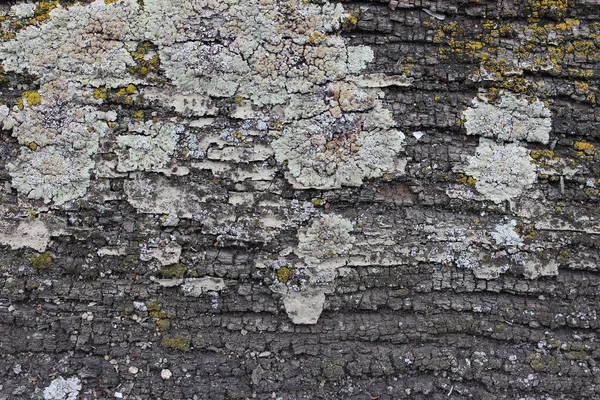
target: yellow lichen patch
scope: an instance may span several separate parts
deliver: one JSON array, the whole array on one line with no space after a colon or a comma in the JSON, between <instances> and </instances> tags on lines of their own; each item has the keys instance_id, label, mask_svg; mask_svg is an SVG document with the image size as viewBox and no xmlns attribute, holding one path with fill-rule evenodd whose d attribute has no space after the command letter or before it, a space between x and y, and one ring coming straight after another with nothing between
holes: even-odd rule
<instances>
[{"instance_id":1,"label":"yellow lichen patch","mask_svg":"<svg viewBox=\"0 0 600 400\"><path fill-rule=\"evenodd\" d=\"M594 76L594 70L582 63L596 63L600 61L600 25L590 24L590 29L578 29L582 22L573 18L565 18L568 12L569 4L567 0L552 1L546 0L525 0L521 9L529 17L527 25L522 25L516 22L505 23L495 20L483 20L481 32L465 31L457 20L440 25L432 41L441 44L438 50L438 58L443 61L453 55L459 62L470 65L468 70L476 77L492 81L492 88L505 89L519 93L538 94L540 90L544 90L543 81L531 82L523 72L527 71L535 73L542 71L554 75L565 75L575 78L589 78ZM596 105L597 97L593 92L580 93L586 102ZM511 44L507 47L503 38L508 38ZM544 22L548 18L558 20L553 22ZM584 66L573 67L573 61ZM580 86L575 90L585 89Z\"/></svg>"},{"instance_id":2,"label":"yellow lichen patch","mask_svg":"<svg viewBox=\"0 0 600 400\"><path fill-rule=\"evenodd\" d=\"M38 92L36 91L25 91L22 95L17 104L17 106L20 110L24 109L25 103L31 108L36 105L40 104L41 102L41 98Z\"/></svg>"},{"instance_id":3,"label":"yellow lichen patch","mask_svg":"<svg viewBox=\"0 0 600 400\"><path fill-rule=\"evenodd\" d=\"M105 4L108 4L106 5L110 4L115 3L119 0L104 0Z\"/></svg>"},{"instance_id":4,"label":"yellow lichen patch","mask_svg":"<svg viewBox=\"0 0 600 400\"><path fill-rule=\"evenodd\" d=\"M243 139L244 135L241 131L237 130L236 130L232 132L232 137L237 140Z\"/></svg>"},{"instance_id":5,"label":"yellow lichen patch","mask_svg":"<svg viewBox=\"0 0 600 400\"><path fill-rule=\"evenodd\" d=\"M579 81L574 81L573 85L574 85L575 92L578 94L588 94L590 90L589 86L590 85L585 82Z\"/></svg>"},{"instance_id":6,"label":"yellow lichen patch","mask_svg":"<svg viewBox=\"0 0 600 400\"><path fill-rule=\"evenodd\" d=\"M0 29L0 39L3 41L7 41L12 39L15 38L16 34L16 33L11 31L7 31L4 29Z\"/></svg>"},{"instance_id":7,"label":"yellow lichen patch","mask_svg":"<svg viewBox=\"0 0 600 400\"><path fill-rule=\"evenodd\" d=\"M568 0L529 0L525 3L530 7L531 11L531 16L535 19L543 17L548 17L556 19L561 19L565 17L568 10Z\"/></svg>"},{"instance_id":8,"label":"yellow lichen patch","mask_svg":"<svg viewBox=\"0 0 600 400\"><path fill-rule=\"evenodd\" d=\"M577 150L583 152L588 155L593 155L595 151L595 148L593 144L585 142L575 142L574 145L575 150Z\"/></svg>"},{"instance_id":9,"label":"yellow lichen patch","mask_svg":"<svg viewBox=\"0 0 600 400\"><path fill-rule=\"evenodd\" d=\"M97 88L96 88L94 89L93 90L93 96L95 99L104 100L108 97L107 96L106 90Z\"/></svg>"},{"instance_id":10,"label":"yellow lichen patch","mask_svg":"<svg viewBox=\"0 0 600 400\"><path fill-rule=\"evenodd\" d=\"M359 20L358 16L352 13L349 13L344 21L344 23L346 26L353 27L357 25Z\"/></svg>"},{"instance_id":11,"label":"yellow lichen patch","mask_svg":"<svg viewBox=\"0 0 600 400\"><path fill-rule=\"evenodd\" d=\"M530 153L531 158L535 160L540 160L538 159L544 158L552 160L558 160L559 158L554 156L555 155L554 151L547 149L543 149L541 150L532 150Z\"/></svg>"},{"instance_id":12,"label":"yellow lichen patch","mask_svg":"<svg viewBox=\"0 0 600 400\"><path fill-rule=\"evenodd\" d=\"M477 182L476 181L473 177L465 175L466 174L460 174L458 180L457 178L456 183L466 184L473 185Z\"/></svg>"},{"instance_id":13,"label":"yellow lichen patch","mask_svg":"<svg viewBox=\"0 0 600 400\"><path fill-rule=\"evenodd\" d=\"M38 3L36 7L34 12L35 14L35 18L37 22L42 22L47 20L51 17L49 15L52 10L58 6L59 2L58 0L54 1L42 1Z\"/></svg>"},{"instance_id":14,"label":"yellow lichen patch","mask_svg":"<svg viewBox=\"0 0 600 400\"><path fill-rule=\"evenodd\" d=\"M151 42L145 42L137 43L136 49L130 52L131 55L136 65L129 68L129 72L140 77L144 77L153 72L157 72L160 66L160 58L158 54L152 56L150 52L153 50L153 46Z\"/></svg>"},{"instance_id":15,"label":"yellow lichen patch","mask_svg":"<svg viewBox=\"0 0 600 400\"><path fill-rule=\"evenodd\" d=\"M328 36L320 32L316 31L312 33L309 38L309 43L312 45L314 45L320 42L326 38Z\"/></svg>"},{"instance_id":16,"label":"yellow lichen patch","mask_svg":"<svg viewBox=\"0 0 600 400\"><path fill-rule=\"evenodd\" d=\"M130 83L125 89L128 94L133 94L136 90L137 89L135 85Z\"/></svg>"},{"instance_id":17,"label":"yellow lichen patch","mask_svg":"<svg viewBox=\"0 0 600 400\"><path fill-rule=\"evenodd\" d=\"M140 110L133 113L133 119L137 121L142 120L144 116L144 112Z\"/></svg>"},{"instance_id":18,"label":"yellow lichen patch","mask_svg":"<svg viewBox=\"0 0 600 400\"><path fill-rule=\"evenodd\" d=\"M592 188L585 188L583 192L589 196L596 197L600 197L600 189Z\"/></svg>"},{"instance_id":19,"label":"yellow lichen patch","mask_svg":"<svg viewBox=\"0 0 600 400\"><path fill-rule=\"evenodd\" d=\"M37 143L33 142L24 142L23 144L31 150L33 151L37 150L38 147Z\"/></svg>"},{"instance_id":20,"label":"yellow lichen patch","mask_svg":"<svg viewBox=\"0 0 600 400\"><path fill-rule=\"evenodd\" d=\"M523 227L523 231L524 239L527 240L533 240L536 236L536 232L534 231L535 227L534 223Z\"/></svg>"}]
</instances>

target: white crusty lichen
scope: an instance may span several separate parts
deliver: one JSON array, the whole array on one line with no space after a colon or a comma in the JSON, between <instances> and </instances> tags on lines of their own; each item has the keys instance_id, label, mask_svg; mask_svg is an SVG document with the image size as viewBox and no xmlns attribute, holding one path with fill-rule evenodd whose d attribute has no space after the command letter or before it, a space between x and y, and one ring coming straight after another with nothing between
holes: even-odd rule
<instances>
[{"instance_id":1,"label":"white crusty lichen","mask_svg":"<svg viewBox=\"0 0 600 400\"><path fill-rule=\"evenodd\" d=\"M304 234L299 234L299 242L297 254L308 263L319 263L328 258L337 257L346 255L353 246L354 238L351 234L353 227L352 222L342 217L334 215L328 215L314 221Z\"/></svg>"},{"instance_id":2,"label":"white crusty lichen","mask_svg":"<svg viewBox=\"0 0 600 400\"><path fill-rule=\"evenodd\" d=\"M128 131L136 134L122 135L117 137L117 144L121 147L117 151L119 161L117 169L122 172L133 171L156 171L164 167L169 163L178 142L179 134L183 131L183 127L170 123L165 123L159 122L148 121L138 123L130 124Z\"/></svg>"},{"instance_id":3,"label":"white crusty lichen","mask_svg":"<svg viewBox=\"0 0 600 400\"><path fill-rule=\"evenodd\" d=\"M128 78L127 67L135 64L124 42L124 36L129 30L129 24L124 23L139 7L132 1L120 1L118 6L110 7L103 1L96 1L87 6L76 5L67 9L58 4L51 12L49 19L39 26L31 26L18 32L14 39L0 44L0 54L5 70L20 73L28 73L37 76L41 86L56 81L84 82L89 85L96 86L108 84L113 87L126 84Z\"/></svg>"},{"instance_id":4,"label":"white crusty lichen","mask_svg":"<svg viewBox=\"0 0 600 400\"><path fill-rule=\"evenodd\" d=\"M31 199L43 199L45 203L53 202L58 205L79 197L85 194L90 183L90 174L94 164L92 157L98 151L99 140L108 130L107 121L114 121L117 113L98 111L94 105L84 103L85 93L79 85L56 82L52 82L45 85L31 97L36 99L35 105L29 105L25 99L22 111L16 106L5 119L11 118L12 135L23 145L17 158L7 164L7 169L12 179L12 186Z\"/></svg>"},{"instance_id":5,"label":"white crusty lichen","mask_svg":"<svg viewBox=\"0 0 600 400\"><path fill-rule=\"evenodd\" d=\"M0 222L0 245L7 245L11 247L11 249L17 249L27 247L31 248L41 253L45 251L49 243L51 234L45 223L37 219L33 220L29 219L18 223L4 222Z\"/></svg>"},{"instance_id":6,"label":"white crusty lichen","mask_svg":"<svg viewBox=\"0 0 600 400\"><path fill-rule=\"evenodd\" d=\"M323 310L325 301L325 293L329 291L322 288L312 288L302 291L295 291L290 289L284 294L283 299L284 306L287 314L294 324L316 324Z\"/></svg>"},{"instance_id":7,"label":"white crusty lichen","mask_svg":"<svg viewBox=\"0 0 600 400\"><path fill-rule=\"evenodd\" d=\"M497 203L517 197L526 189L531 187L537 178L535 165L531 163L528 150L516 143L498 144L489 139L481 138L475 155L467 157L468 165L464 168L464 172L476 179L475 188L487 199Z\"/></svg>"},{"instance_id":8,"label":"white crusty lichen","mask_svg":"<svg viewBox=\"0 0 600 400\"><path fill-rule=\"evenodd\" d=\"M188 93L192 92L220 97L231 97L235 95L248 97L258 106L285 103L293 94L312 92L316 86L339 80L362 70L373 57L372 50L363 46L348 47L338 33L345 15L341 5L325 1L315 4L300 0L292 0L283 2L255 0L241 2L232 0L225 1L215 0L191 1L172 0L168 1L151 0L146 2L137 20L139 29L146 31L146 38L159 46L161 65L167 76L177 88Z\"/></svg>"},{"instance_id":9,"label":"white crusty lichen","mask_svg":"<svg viewBox=\"0 0 600 400\"><path fill-rule=\"evenodd\" d=\"M398 153L403 149L404 133L392 128L396 125L389 111L377 106L366 112L341 112L334 114L327 112L311 118L294 121L284 128L282 135L272 143L276 159L280 163L287 162L289 172L297 183L292 181L297 187L338 188L342 186L360 186L364 179L374 178L394 170Z\"/></svg>"},{"instance_id":10,"label":"white crusty lichen","mask_svg":"<svg viewBox=\"0 0 600 400\"><path fill-rule=\"evenodd\" d=\"M490 233L497 245L514 246L523 245L523 239L515 230L517 225L515 220L513 220L508 223L496 225L495 230Z\"/></svg>"},{"instance_id":11,"label":"white crusty lichen","mask_svg":"<svg viewBox=\"0 0 600 400\"><path fill-rule=\"evenodd\" d=\"M186 279L182 286L181 285L181 290L185 296L196 297L200 297L203 293L218 292L226 288L225 282L222 278L206 276L207 277L198 278Z\"/></svg>"},{"instance_id":12,"label":"white crusty lichen","mask_svg":"<svg viewBox=\"0 0 600 400\"><path fill-rule=\"evenodd\" d=\"M338 85L360 80L360 75L374 58L374 52L367 46L348 46L339 32L346 17L342 6L327 1L217 0L145 0L142 8L137 0L104 1L97 0L89 4L77 4L67 8L57 4L45 22L20 30L13 39L0 43L0 57L7 72L26 73L36 76L40 95L53 85L62 85L66 102L50 109L68 114L73 111L93 116L96 110L86 108L103 103L103 97L86 96L94 89L102 90L149 82L135 74L136 59L132 56L140 43L152 43L156 48L161 70L169 80L167 84L184 94L245 99L253 107L270 107L280 103L284 115L291 115L287 107L308 110L311 96L327 92L330 85ZM325 141L334 151L324 151L325 162L314 148L304 145L310 164L297 166L298 152L277 155L279 160L289 160L293 167L292 178L304 185L322 187L361 184L363 179L377 176L394 167L394 159L402 144L403 134L391 128L391 115L381 109L380 95L353 88L330 92L319 112L309 115L314 119L303 122L292 116L281 122L286 129L277 146L282 152L286 151L286 141L297 142L290 136L325 135ZM90 160L96 151L100 131L92 126L88 137L82 141L72 136L82 136L80 127L58 126L56 134L66 138L41 148L40 155L47 163L24 151L12 166L13 184L28 196L59 204L80 196L86 192L93 164ZM145 134L141 135L123 135L117 141L127 152L121 152L118 167L121 171L156 170L167 162L175 142L173 134ZM0 109L3 126L9 130L18 119L33 133L46 122L24 116L32 104L25 103L25 111ZM354 124L358 127L346 132L333 128L339 135L328 140L325 132L340 124L344 127ZM23 129L14 136L30 143ZM66 185L66 189L51 189L49 185ZM359 101L348 102L348 95L353 95ZM24 9L14 8L13 14L22 14ZM335 143L347 136L347 143ZM148 148L151 154L141 154Z\"/></svg>"},{"instance_id":13,"label":"white crusty lichen","mask_svg":"<svg viewBox=\"0 0 600 400\"><path fill-rule=\"evenodd\" d=\"M477 97L473 99L471 106L463 114L465 127L468 135L477 135L503 141L522 141L548 143L551 129L551 112L541 100L530 101L526 98L519 98L509 92L501 92L499 103L490 103L486 97Z\"/></svg>"},{"instance_id":14,"label":"white crusty lichen","mask_svg":"<svg viewBox=\"0 0 600 400\"><path fill-rule=\"evenodd\" d=\"M299 244L294 253L304 261L296 266L304 276L297 284L288 282L288 274L291 264L287 259L283 258L265 263L277 270L277 281L270 287L274 292L283 295L283 304L287 314L294 324L316 324L325 304L325 294L334 291L330 284L337 276L339 268L347 264L349 253L354 245L355 239L352 234L353 228L353 223L345 218L335 215L327 215L314 220L306 232L299 232ZM286 272L281 274L281 268L286 268Z\"/></svg>"},{"instance_id":15,"label":"white crusty lichen","mask_svg":"<svg viewBox=\"0 0 600 400\"><path fill-rule=\"evenodd\" d=\"M85 194L90 183L91 170L94 166L93 158L98 148L99 139L108 131L106 121L114 121L116 113L99 111L96 107L98 101L93 99L91 86L96 82L106 84L109 78L119 82L125 79L127 65L134 64L124 44L114 39L122 36L120 24L102 24L94 15L100 5L95 3L88 9L79 6L68 10L58 6L52 11L49 20L39 26L31 26L18 32L14 39L0 44L0 58L6 71L36 75L40 87L38 91L29 91L3 120L3 128L13 130L13 136L24 146L16 159L6 164L14 187L29 198L39 199L59 205Z\"/></svg>"},{"instance_id":16,"label":"white crusty lichen","mask_svg":"<svg viewBox=\"0 0 600 400\"><path fill-rule=\"evenodd\" d=\"M76 400L82 388L79 378L75 377L65 379L61 377L56 378L58 379L53 380L51 384L44 389L43 396L44 400Z\"/></svg>"}]
</instances>

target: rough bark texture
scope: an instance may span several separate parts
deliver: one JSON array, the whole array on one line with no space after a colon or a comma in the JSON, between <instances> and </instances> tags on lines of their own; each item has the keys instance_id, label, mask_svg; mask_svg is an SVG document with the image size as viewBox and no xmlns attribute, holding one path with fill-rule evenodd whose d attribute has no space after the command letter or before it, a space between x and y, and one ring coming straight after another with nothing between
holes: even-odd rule
<instances>
[{"instance_id":1,"label":"rough bark texture","mask_svg":"<svg viewBox=\"0 0 600 400\"><path fill-rule=\"evenodd\" d=\"M3 63L0 147L0 399L252 399L600 399L599 345L600 185L600 5L595 1L342 1L343 11L332 1L187 1L198 7L192 12L176 1L163 1L186 17L165 17L158 1L97 1L86 5L60 1L2 7L0 57ZM268 42L283 31L281 42ZM265 29L273 20L279 31Z\"/></svg>"}]
</instances>

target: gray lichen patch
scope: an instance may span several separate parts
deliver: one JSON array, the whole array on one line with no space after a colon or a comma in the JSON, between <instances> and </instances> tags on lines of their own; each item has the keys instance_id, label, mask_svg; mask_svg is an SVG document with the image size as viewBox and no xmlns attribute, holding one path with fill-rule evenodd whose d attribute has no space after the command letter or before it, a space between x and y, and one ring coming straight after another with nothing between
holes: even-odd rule
<instances>
[{"instance_id":1,"label":"gray lichen patch","mask_svg":"<svg viewBox=\"0 0 600 400\"><path fill-rule=\"evenodd\" d=\"M547 145L549 138L549 134L552 127L550 110L539 99L532 102L525 98L519 98L509 92L501 92L501 101L496 104L489 103L487 99L478 97L474 98L471 105L463 114L465 121L464 125L468 135L478 135L503 141L518 141L525 140L529 142L539 142Z\"/></svg>"},{"instance_id":2,"label":"gray lichen patch","mask_svg":"<svg viewBox=\"0 0 600 400\"><path fill-rule=\"evenodd\" d=\"M464 172L476 179L475 188L487 199L497 203L517 197L526 189L531 187L536 180L537 176L535 167L531 162L528 150L516 143L506 144L498 144L489 139L481 138L475 155L467 157L468 165L464 168Z\"/></svg>"},{"instance_id":3,"label":"gray lichen patch","mask_svg":"<svg viewBox=\"0 0 600 400\"><path fill-rule=\"evenodd\" d=\"M202 190L194 185L180 186L161 177L154 179L136 175L135 179L125 182L124 187L128 202L138 210L138 212L151 214L174 215L183 218L199 218L206 213L204 202L211 196L204 196L194 193L194 189Z\"/></svg>"},{"instance_id":4,"label":"gray lichen patch","mask_svg":"<svg viewBox=\"0 0 600 400\"><path fill-rule=\"evenodd\" d=\"M287 161L289 172L300 187L331 188L338 188L342 186L360 186L364 179L378 177L396 167L396 157L403 147L404 133L392 128L395 124L389 111L376 107L366 113L354 112L335 114L325 113L312 118L295 121L284 128L282 136L272 143L277 161L282 163ZM341 104L349 108L356 108L350 101Z\"/></svg>"},{"instance_id":5,"label":"gray lichen patch","mask_svg":"<svg viewBox=\"0 0 600 400\"><path fill-rule=\"evenodd\" d=\"M283 114L290 115L286 107L306 109L306 95L331 91L324 104L331 102L330 116L313 115L310 121L297 121L285 131L279 148L287 154L286 147L297 148L296 142L314 134L322 136L332 129L336 136L325 139L330 148L308 157L309 165L297 165L298 152L278 156L279 160L289 159L293 177L302 185L324 187L355 186L394 167L394 159L402 144L403 133L392 129L391 113L382 111L378 92L361 91L352 83L374 58L374 52L367 46L348 46L339 33L345 15L341 5L327 2L314 3L297 0L286 2L219 2L146 1L143 8L136 1L107 2L98 0L88 5L75 5L67 9L57 4L43 24L22 29L15 38L0 44L0 57L7 71L37 75L42 101L40 109L28 107L14 117L1 108L0 115L6 128L18 123L24 126L14 130L22 143L33 143L41 148L35 156L24 151L9 168L16 188L30 197L60 204L81 196L86 192L93 163L89 159L97 151L98 139L105 132L94 122L103 118L94 107L106 101L106 92L97 88L136 88L133 84L143 82L129 70L135 64L133 44L144 42L156 47L160 68L171 84L166 90L184 92L153 96L188 116L216 113L209 97L235 97L251 108L283 104ZM174 152L177 129L168 123L130 125L130 130L141 135L122 135L117 138L118 170L124 172L140 170L161 172ZM53 124L53 134L31 139L26 132L43 131L48 124ZM81 114L94 120L81 122ZM53 86L61 87L50 94ZM312 151L309 145L300 149Z\"/></svg>"},{"instance_id":6,"label":"gray lichen patch","mask_svg":"<svg viewBox=\"0 0 600 400\"><path fill-rule=\"evenodd\" d=\"M28 220L15 224L0 221L0 244L9 246L13 249L18 249L28 247L40 252L44 252L46 249L50 240L51 233L44 222L37 220Z\"/></svg>"},{"instance_id":7,"label":"gray lichen patch","mask_svg":"<svg viewBox=\"0 0 600 400\"><path fill-rule=\"evenodd\" d=\"M559 262L553 259L549 256L535 254L531 252L521 251L511 254L504 251L494 253L491 257L488 257L484 260L479 260L476 267L472 268L476 278L489 280L496 279L502 274L508 271L515 275L520 275L527 279L536 279L546 276L554 276L558 275L558 270Z\"/></svg>"},{"instance_id":8,"label":"gray lichen patch","mask_svg":"<svg viewBox=\"0 0 600 400\"><path fill-rule=\"evenodd\" d=\"M181 288L181 290L185 296L196 297L200 297L202 294L210 292L218 292L222 290L226 287L225 281L221 278L206 276L206 277L195 279L186 279Z\"/></svg>"},{"instance_id":9,"label":"gray lichen patch","mask_svg":"<svg viewBox=\"0 0 600 400\"><path fill-rule=\"evenodd\" d=\"M545 276L554 276L558 275L558 270L559 262L545 255L538 256L537 254L520 252L511 256L511 271L515 273L519 273L523 275L528 279L536 279Z\"/></svg>"},{"instance_id":10,"label":"gray lichen patch","mask_svg":"<svg viewBox=\"0 0 600 400\"><path fill-rule=\"evenodd\" d=\"M183 131L183 127L170 123L147 121L146 122L130 124L128 131L136 134L122 135L117 137L117 143L120 147L117 153L119 157L118 171L124 172L131 171L157 171L164 167L169 163L177 145L179 134Z\"/></svg>"},{"instance_id":11,"label":"gray lichen patch","mask_svg":"<svg viewBox=\"0 0 600 400\"><path fill-rule=\"evenodd\" d=\"M490 233L497 245L501 245L514 246L523 244L523 239L515 230L516 225L517 225L515 220L513 220L508 223L496 225L495 230Z\"/></svg>"},{"instance_id":12,"label":"gray lichen patch","mask_svg":"<svg viewBox=\"0 0 600 400\"><path fill-rule=\"evenodd\" d=\"M351 233L353 229L352 222L342 217L332 215L328 215L314 221L305 233L299 235L299 242L297 254L308 263L319 263L329 258L346 255L353 246L354 239Z\"/></svg>"},{"instance_id":13,"label":"gray lichen patch","mask_svg":"<svg viewBox=\"0 0 600 400\"><path fill-rule=\"evenodd\" d=\"M54 146L48 146L35 153L25 149L21 150L18 160L6 166L12 178L12 185L20 192L33 199L43 199L46 203L53 202L58 205L82 196L86 193L90 178L90 170L94 165L93 161L87 156L83 157L71 158L75 154Z\"/></svg>"},{"instance_id":14,"label":"gray lichen patch","mask_svg":"<svg viewBox=\"0 0 600 400\"><path fill-rule=\"evenodd\" d=\"M326 290L318 288L315 288L304 291L300 291L288 290L286 294L283 297L284 306L287 314L294 324L316 324L323 310L325 301L325 294Z\"/></svg>"},{"instance_id":15,"label":"gray lichen patch","mask_svg":"<svg viewBox=\"0 0 600 400\"><path fill-rule=\"evenodd\" d=\"M82 388L81 382L78 377L73 377L66 379L62 377L58 377L57 379L53 380L49 386L44 389L43 396L43 400L76 400Z\"/></svg>"}]
</instances>

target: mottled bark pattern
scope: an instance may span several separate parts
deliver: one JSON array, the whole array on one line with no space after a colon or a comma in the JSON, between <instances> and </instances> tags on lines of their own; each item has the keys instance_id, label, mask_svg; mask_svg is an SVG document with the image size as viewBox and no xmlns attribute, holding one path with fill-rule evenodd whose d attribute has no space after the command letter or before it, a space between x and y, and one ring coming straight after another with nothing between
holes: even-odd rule
<instances>
[{"instance_id":1,"label":"mottled bark pattern","mask_svg":"<svg viewBox=\"0 0 600 400\"><path fill-rule=\"evenodd\" d=\"M332 37L344 39L332 47L356 56L336 78L316 80L308 93L279 94L277 100L247 92L182 94L168 68L161 31L148 41L123 41L135 63L126 66L123 78L106 75L97 85L76 71L62 82L13 68L1 73L0 163L0 399L447 399L600 399L600 211L600 3L590 0L542 0L378 1L340 1L345 15L339 27L307 36L305 49L318 49ZM23 124L45 124L49 132L81 111L90 121L74 123L84 136L91 126L87 151L73 138L73 168L81 168L70 193L34 192L44 181L27 181L33 158L53 146ZM0 58L22 31L50 22L58 2L38 2L32 15L15 16L2 4ZM303 176L302 162L322 161L321 154L286 162L286 141L297 127L320 139L309 144L338 164L318 164L311 172L329 174L326 179ZM376 134L378 143L392 143L384 150L385 165L370 165L362 140ZM194 21L185 35L198 46L214 46L203 41L202 22ZM517 115L528 106L494 108L502 99L536 105L536 115ZM47 110L67 110L59 116L43 111L50 93L64 93L65 101L56 100ZM492 110L476 121L494 121L494 129L464 121L480 110ZM106 0L87 7L117 7L135 2ZM353 177L345 169L354 162L366 169ZM193 76L198 81L219 75L219 69ZM322 5L328 1L307 0L300 7ZM78 81L75 93L62 84ZM331 113L317 121L311 112ZM310 61L289 58L289 66ZM520 121L527 122L527 132L519 132ZM59 7L76 7L62 0Z\"/></svg>"}]
</instances>

